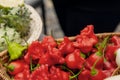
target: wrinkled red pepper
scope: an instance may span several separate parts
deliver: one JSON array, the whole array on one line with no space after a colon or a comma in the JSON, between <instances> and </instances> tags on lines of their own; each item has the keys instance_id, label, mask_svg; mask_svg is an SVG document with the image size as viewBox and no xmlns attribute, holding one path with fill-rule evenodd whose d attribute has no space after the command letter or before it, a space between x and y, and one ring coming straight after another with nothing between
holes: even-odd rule
<instances>
[{"instance_id":1,"label":"wrinkled red pepper","mask_svg":"<svg viewBox=\"0 0 120 80\"><path fill-rule=\"evenodd\" d=\"M64 56L68 54L73 52L75 48L74 48L73 44L69 39L68 37L64 37L64 40L59 44L58 48L62 53L63 57Z\"/></svg>"},{"instance_id":2,"label":"wrinkled red pepper","mask_svg":"<svg viewBox=\"0 0 120 80\"><path fill-rule=\"evenodd\" d=\"M98 42L98 40L95 34L94 35L94 30L93 32L94 28L93 25L89 25L83 29L80 34L81 35L77 35L76 38L76 42L74 42L74 46L78 48L84 53L89 53L92 49L94 45Z\"/></svg>"},{"instance_id":3,"label":"wrinkled red pepper","mask_svg":"<svg viewBox=\"0 0 120 80\"><path fill-rule=\"evenodd\" d=\"M19 73L14 76L14 80L30 80L30 74L29 65L25 64L27 65L22 65L25 66L23 71Z\"/></svg>"},{"instance_id":4,"label":"wrinkled red pepper","mask_svg":"<svg viewBox=\"0 0 120 80\"><path fill-rule=\"evenodd\" d=\"M53 66L50 68L50 80L69 80L69 78L70 74L67 72L63 71L59 68L57 68Z\"/></svg>"},{"instance_id":5,"label":"wrinkled red pepper","mask_svg":"<svg viewBox=\"0 0 120 80\"><path fill-rule=\"evenodd\" d=\"M45 36L41 42L41 44L45 50L46 48L47 50L48 46L55 47L57 46L57 44L55 40L52 36Z\"/></svg>"},{"instance_id":6,"label":"wrinkled red pepper","mask_svg":"<svg viewBox=\"0 0 120 80\"><path fill-rule=\"evenodd\" d=\"M34 71L32 73L30 77L31 80L50 80L49 77L48 65L42 65ZM27 80L27 79L26 78L26 80Z\"/></svg>"},{"instance_id":7,"label":"wrinkled red pepper","mask_svg":"<svg viewBox=\"0 0 120 80\"><path fill-rule=\"evenodd\" d=\"M89 80L90 76L90 70L86 69L84 70L79 74L78 79L79 80Z\"/></svg>"},{"instance_id":8,"label":"wrinkled red pepper","mask_svg":"<svg viewBox=\"0 0 120 80\"><path fill-rule=\"evenodd\" d=\"M56 48L52 48L50 45L48 48L48 52L46 53L42 56L41 57L39 63L42 64L48 64L49 66L57 64L63 64L65 61L61 54L61 52Z\"/></svg>"},{"instance_id":9,"label":"wrinkled red pepper","mask_svg":"<svg viewBox=\"0 0 120 80\"><path fill-rule=\"evenodd\" d=\"M96 64L95 68L99 69L103 69L103 64L104 60L102 55L98 52L91 54L86 60L86 67L89 69L91 69L94 64L96 61L97 60L98 60Z\"/></svg>"},{"instance_id":10,"label":"wrinkled red pepper","mask_svg":"<svg viewBox=\"0 0 120 80\"><path fill-rule=\"evenodd\" d=\"M34 59L32 60L40 59L40 57L44 54L44 50L39 41L34 41L29 45L28 50L24 57L25 61L29 64L30 62L30 58Z\"/></svg>"},{"instance_id":11,"label":"wrinkled red pepper","mask_svg":"<svg viewBox=\"0 0 120 80\"><path fill-rule=\"evenodd\" d=\"M80 51L77 49L72 53L68 54L65 59L66 63L67 66L72 69L81 69L85 62L85 59L80 55Z\"/></svg>"}]
</instances>

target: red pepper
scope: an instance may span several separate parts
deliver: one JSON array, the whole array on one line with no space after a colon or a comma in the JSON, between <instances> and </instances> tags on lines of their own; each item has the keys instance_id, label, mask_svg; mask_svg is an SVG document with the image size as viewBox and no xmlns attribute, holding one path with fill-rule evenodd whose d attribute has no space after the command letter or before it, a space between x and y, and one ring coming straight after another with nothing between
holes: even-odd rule
<instances>
[{"instance_id":1,"label":"red pepper","mask_svg":"<svg viewBox=\"0 0 120 80\"><path fill-rule=\"evenodd\" d=\"M32 60L40 59L40 57L44 54L44 50L39 41L34 41L29 45L28 50L25 56L24 57L25 61L29 64L30 62L30 58L34 59Z\"/></svg>"},{"instance_id":2,"label":"red pepper","mask_svg":"<svg viewBox=\"0 0 120 80\"><path fill-rule=\"evenodd\" d=\"M85 59L81 56L80 57L80 52L77 48L73 53L68 54L65 59L66 63L67 66L72 69L81 69L84 63L85 63Z\"/></svg>"},{"instance_id":3,"label":"red pepper","mask_svg":"<svg viewBox=\"0 0 120 80\"><path fill-rule=\"evenodd\" d=\"M68 37L64 37L64 39L60 44L58 47L60 51L61 51L63 56L67 55L68 54L73 52L75 48L74 48L73 44L69 39Z\"/></svg>"},{"instance_id":4,"label":"red pepper","mask_svg":"<svg viewBox=\"0 0 120 80\"><path fill-rule=\"evenodd\" d=\"M95 68L99 69L103 69L103 64L104 60L102 55L100 54L102 53L97 52L92 54L86 59L86 67L89 69L91 69L94 64L96 61L97 60L98 60L96 64Z\"/></svg>"},{"instance_id":5,"label":"red pepper","mask_svg":"<svg viewBox=\"0 0 120 80\"><path fill-rule=\"evenodd\" d=\"M79 74L78 79L79 80L89 80L90 76L90 70L86 69L84 70Z\"/></svg>"},{"instance_id":6,"label":"red pepper","mask_svg":"<svg viewBox=\"0 0 120 80\"><path fill-rule=\"evenodd\" d=\"M40 59L39 63L42 64L48 64L49 66L57 64L63 64L65 61L61 54L61 53L57 48L53 48L49 46L48 48L48 52L43 55Z\"/></svg>"},{"instance_id":7,"label":"red pepper","mask_svg":"<svg viewBox=\"0 0 120 80\"><path fill-rule=\"evenodd\" d=\"M95 36L93 29L94 31L94 29L93 25L89 25L83 29L80 34L81 35L77 35L76 38L76 42L74 42L74 46L80 49L83 53L87 53L91 51L93 47L98 41L96 34Z\"/></svg>"},{"instance_id":8,"label":"red pepper","mask_svg":"<svg viewBox=\"0 0 120 80\"><path fill-rule=\"evenodd\" d=\"M48 47L48 46L55 47L57 46L57 44L55 40L52 36L45 36L41 42L41 44L44 48L45 49L49 48Z\"/></svg>"},{"instance_id":9,"label":"red pepper","mask_svg":"<svg viewBox=\"0 0 120 80\"><path fill-rule=\"evenodd\" d=\"M48 65L40 65L40 67L33 71L30 77L31 80L50 80L49 77Z\"/></svg>"},{"instance_id":10,"label":"red pepper","mask_svg":"<svg viewBox=\"0 0 120 80\"><path fill-rule=\"evenodd\" d=\"M95 67L97 64L99 60L98 58L94 63L91 69L90 74L90 80L103 80L106 76L102 71L102 69L96 69Z\"/></svg>"},{"instance_id":11,"label":"red pepper","mask_svg":"<svg viewBox=\"0 0 120 80\"><path fill-rule=\"evenodd\" d=\"M14 80L30 80L30 73L29 66L26 64L23 71L19 73L14 76ZM21 66L21 68L22 68L22 67Z\"/></svg>"},{"instance_id":12,"label":"red pepper","mask_svg":"<svg viewBox=\"0 0 120 80\"><path fill-rule=\"evenodd\" d=\"M96 69L92 72L91 73L90 80L105 80L103 79L107 76L101 71L103 70Z\"/></svg>"},{"instance_id":13,"label":"red pepper","mask_svg":"<svg viewBox=\"0 0 120 80\"><path fill-rule=\"evenodd\" d=\"M21 60L15 60L17 61L12 61L7 67L9 71L9 72L11 75L15 75L23 71L25 66L25 63Z\"/></svg>"},{"instance_id":14,"label":"red pepper","mask_svg":"<svg viewBox=\"0 0 120 80\"><path fill-rule=\"evenodd\" d=\"M59 68L57 68L53 66L50 68L50 80L69 80L69 78L70 74L67 72L63 71Z\"/></svg>"}]
</instances>

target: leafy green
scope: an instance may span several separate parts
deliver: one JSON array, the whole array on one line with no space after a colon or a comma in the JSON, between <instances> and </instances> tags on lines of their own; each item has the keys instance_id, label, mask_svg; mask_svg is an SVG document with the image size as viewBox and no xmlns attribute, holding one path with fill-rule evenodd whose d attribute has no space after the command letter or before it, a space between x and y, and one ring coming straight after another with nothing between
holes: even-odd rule
<instances>
[{"instance_id":1,"label":"leafy green","mask_svg":"<svg viewBox=\"0 0 120 80\"><path fill-rule=\"evenodd\" d=\"M30 19L31 12L24 6L15 7L11 8L5 7L0 6L0 25L3 24L5 25L3 26L12 27L10 28L15 28L15 30L19 32L21 35L21 37L23 37L29 34L27 33L29 32L31 17Z\"/></svg>"}]
</instances>

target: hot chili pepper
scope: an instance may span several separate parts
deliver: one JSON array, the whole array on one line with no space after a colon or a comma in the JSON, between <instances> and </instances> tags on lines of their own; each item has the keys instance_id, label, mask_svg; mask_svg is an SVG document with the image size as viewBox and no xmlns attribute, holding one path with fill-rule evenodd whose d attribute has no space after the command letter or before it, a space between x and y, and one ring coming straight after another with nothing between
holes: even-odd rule
<instances>
[{"instance_id":1,"label":"hot chili pepper","mask_svg":"<svg viewBox=\"0 0 120 80\"><path fill-rule=\"evenodd\" d=\"M98 40L95 34L94 35L94 30L93 32L94 28L93 25L89 25L83 29L80 34L81 35L77 35L76 38L76 42L74 42L74 46L80 49L83 53L87 53L91 51L93 47L98 41Z\"/></svg>"},{"instance_id":2,"label":"hot chili pepper","mask_svg":"<svg viewBox=\"0 0 120 80\"><path fill-rule=\"evenodd\" d=\"M48 65L42 65L34 71L32 73L30 77L31 80L50 80L49 76Z\"/></svg>"},{"instance_id":3,"label":"hot chili pepper","mask_svg":"<svg viewBox=\"0 0 120 80\"><path fill-rule=\"evenodd\" d=\"M97 69L95 68L96 64L97 63L99 59L97 59L93 65L90 72L90 80L103 80L106 76L102 71L101 69Z\"/></svg>"},{"instance_id":4,"label":"hot chili pepper","mask_svg":"<svg viewBox=\"0 0 120 80\"><path fill-rule=\"evenodd\" d=\"M25 64L27 65L23 65L25 66L23 71L19 73L14 76L14 80L30 80L30 74L29 65ZM21 66L21 68L22 68L22 67Z\"/></svg>"},{"instance_id":5,"label":"hot chili pepper","mask_svg":"<svg viewBox=\"0 0 120 80\"><path fill-rule=\"evenodd\" d=\"M81 56L80 57L80 52L77 48L73 53L68 54L65 59L66 63L67 66L72 69L81 69L84 63L85 63L85 59Z\"/></svg>"},{"instance_id":6,"label":"hot chili pepper","mask_svg":"<svg viewBox=\"0 0 120 80\"><path fill-rule=\"evenodd\" d=\"M75 48L74 48L73 44L69 39L68 37L64 37L64 40L60 43L58 47L60 51L61 51L63 56L73 52Z\"/></svg>"},{"instance_id":7,"label":"hot chili pepper","mask_svg":"<svg viewBox=\"0 0 120 80\"><path fill-rule=\"evenodd\" d=\"M30 58L34 59L32 60L40 59L40 57L44 54L44 50L43 47L42 47L40 42L38 41L34 41L29 45L28 50L25 56L24 57L25 61L28 63L30 63Z\"/></svg>"},{"instance_id":8,"label":"hot chili pepper","mask_svg":"<svg viewBox=\"0 0 120 80\"><path fill-rule=\"evenodd\" d=\"M49 66L57 64L63 64L65 61L61 54L61 52L56 48L52 48L50 45L48 48L48 52L46 53L42 56L41 57L39 63L42 64L48 64Z\"/></svg>"},{"instance_id":9,"label":"hot chili pepper","mask_svg":"<svg viewBox=\"0 0 120 80\"><path fill-rule=\"evenodd\" d=\"M57 68L53 66L50 68L50 80L69 80L69 78L70 74L67 72L63 71L59 68Z\"/></svg>"},{"instance_id":10,"label":"hot chili pepper","mask_svg":"<svg viewBox=\"0 0 120 80\"><path fill-rule=\"evenodd\" d=\"M90 71L91 70L85 69L79 74L78 79L79 80L89 80L90 76Z\"/></svg>"},{"instance_id":11,"label":"hot chili pepper","mask_svg":"<svg viewBox=\"0 0 120 80\"><path fill-rule=\"evenodd\" d=\"M98 60L96 64L95 68L99 69L103 69L104 55L103 57L104 53L103 55L104 51L103 51L106 46L107 42L109 39L109 37L108 37L104 38L104 39L100 44L99 42L99 46L97 46L98 51L92 54L86 59L86 63L88 68L92 68L90 67L94 65L93 64L97 61L95 60Z\"/></svg>"},{"instance_id":12,"label":"hot chili pepper","mask_svg":"<svg viewBox=\"0 0 120 80\"><path fill-rule=\"evenodd\" d=\"M25 65L24 61L20 60L18 60L10 62L8 66L7 67L8 70L11 75L15 75L23 71L25 66Z\"/></svg>"},{"instance_id":13,"label":"hot chili pepper","mask_svg":"<svg viewBox=\"0 0 120 80\"><path fill-rule=\"evenodd\" d=\"M102 53L96 52L98 53L94 53L89 56L86 60L86 67L89 69L91 69L96 60L97 60L99 61L96 63L96 64L95 68L100 69L104 68L103 67L103 64L104 60L102 55L100 54ZM100 60L98 60L98 59L99 59Z\"/></svg>"},{"instance_id":14,"label":"hot chili pepper","mask_svg":"<svg viewBox=\"0 0 120 80\"><path fill-rule=\"evenodd\" d=\"M55 40L52 36L45 36L41 42L41 45L45 48L43 49L47 49L48 46L55 47L57 46L57 44Z\"/></svg>"}]
</instances>

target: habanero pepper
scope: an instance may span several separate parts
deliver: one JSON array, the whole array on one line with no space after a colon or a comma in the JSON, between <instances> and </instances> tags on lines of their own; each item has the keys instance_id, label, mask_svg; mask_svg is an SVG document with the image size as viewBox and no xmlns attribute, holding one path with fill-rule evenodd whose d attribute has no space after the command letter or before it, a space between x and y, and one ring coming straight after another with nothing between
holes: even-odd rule
<instances>
[{"instance_id":1,"label":"habanero pepper","mask_svg":"<svg viewBox=\"0 0 120 80\"><path fill-rule=\"evenodd\" d=\"M41 42L42 47L45 49L49 48L47 47L49 46L53 47L53 48L57 46L57 42L55 40L52 36L45 36Z\"/></svg>"},{"instance_id":2,"label":"habanero pepper","mask_svg":"<svg viewBox=\"0 0 120 80\"><path fill-rule=\"evenodd\" d=\"M48 65L47 64L45 65L41 65L40 67L33 71L30 77L31 80L50 80L49 77Z\"/></svg>"},{"instance_id":3,"label":"habanero pepper","mask_svg":"<svg viewBox=\"0 0 120 80\"><path fill-rule=\"evenodd\" d=\"M50 80L69 80L70 73L69 75L69 73L64 71L59 68L57 68L54 66L53 65L50 69L50 73L49 77L50 75Z\"/></svg>"},{"instance_id":4,"label":"habanero pepper","mask_svg":"<svg viewBox=\"0 0 120 80\"><path fill-rule=\"evenodd\" d=\"M86 66L88 69L92 69L91 68L96 61L97 60L98 60L96 64L95 68L99 69L103 69L104 55L104 51L102 50L104 50L109 39L109 35L108 37L104 38L104 40L100 43L99 44L97 47L98 51L94 53L91 54L86 60Z\"/></svg>"},{"instance_id":5,"label":"habanero pepper","mask_svg":"<svg viewBox=\"0 0 120 80\"><path fill-rule=\"evenodd\" d=\"M86 60L80 55L80 50L76 49L73 53L68 54L65 58L65 61L67 66L72 69L81 69Z\"/></svg>"},{"instance_id":6,"label":"habanero pepper","mask_svg":"<svg viewBox=\"0 0 120 80\"><path fill-rule=\"evenodd\" d=\"M29 66L30 65L26 64L23 71L19 73L14 76L14 80L31 80L30 77L30 73ZM21 66L21 68L22 68L22 67Z\"/></svg>"},{"instance_id":7,"label":"habanero pepper","mask_svg":"<svg viewBox=\"0 0 120 80\"><path fill-rule=\"evenodd\" d=\"M90 71L91 70L85 69L79 74L78 79L79 80L89 80L90 76Z\"/></svg>"},{"instance_id":8,"label":"habanero pepper","mask_svg":"<svg viewBox=\"0 0 120 80\"><path fill-rule=\"evenodd\" d=\"M97 69L95 68L96 64L99 60L98 58L94 63L90 71L90 80L104 80L104 79L106 76L102 71L101 69Z\"/></svg>"},{"instance_id":9,"label":"habanero pepper","mask_svg":"<svg viewBox=\"0 0 120 80\"><path fill-rule=\"evenodd\" d=\"M24 59L29 65L30 63L30 58L32 58L34 60L40 59L41 56L45 53L43 48L40 42L38 41L33 41L29 46L27 52L24 57Z\"/></svg>"},{"instance_id":10,"label":"habanero pepper","mask_svg":"<svg viewBox=\"0 0 120 80\"><path fill-rule=\"evenodd\" d=\"M61 53L57 48L53 48L50 46L48 46L48 52L47 52L42 56L41 57L39 61L39 64L48 64L49 66L57 64L63 64L65 61L61 54Z\"/></svg>"},{"instance_id":11,"label":"habanero pepper","mask_svg":"<svg viewBox=\"0 0 120 80\"><path fill-rule=\"evenodd\" d=\"M72 41L70 41L68 37L64 37L64 39L58 46L58 48L61 52L64 57L66 55L73 52L75 48L74 47Z\"/></svg>"},{"instance_id":12,"label":"habanero pepper","mask_svg":"<svg viewBox=\"0 0 120 80\"><path fill-rule=\"evenodd\" d=\"M74 42L74 46L77 48L79 48L81 52L86 53L86 54L90 52L95 44L98 42L97 36L95 35L93 29L94 31L94 29L93 25L87 25L87 27L86 27L81 31L80 35L77 35L76 37L76 41Z\"/></svg>"}]
</instances>

